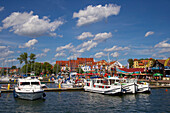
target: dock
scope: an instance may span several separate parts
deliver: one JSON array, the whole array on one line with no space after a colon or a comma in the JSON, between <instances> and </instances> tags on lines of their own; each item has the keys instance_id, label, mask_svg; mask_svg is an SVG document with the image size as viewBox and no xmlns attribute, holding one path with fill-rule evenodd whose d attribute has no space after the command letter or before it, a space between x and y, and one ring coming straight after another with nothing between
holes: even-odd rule
<instances>
[{"instance_id":1,"label":"dock","mask_svg":"<svg viewBox=\"0 0 170 113\"><path fill-rule=\"evenodd\" d=\"M44 91L47 92L56 92L69 91L84 91L83 87L78 87L80 88L44 88ZM13 89L8 89L10 90L4 89L0 89L0 92L3 93L12 93L13 91ZM170 86L150 86L151 89L160 88L170 88Z\"/></svg>"}]
</instances>

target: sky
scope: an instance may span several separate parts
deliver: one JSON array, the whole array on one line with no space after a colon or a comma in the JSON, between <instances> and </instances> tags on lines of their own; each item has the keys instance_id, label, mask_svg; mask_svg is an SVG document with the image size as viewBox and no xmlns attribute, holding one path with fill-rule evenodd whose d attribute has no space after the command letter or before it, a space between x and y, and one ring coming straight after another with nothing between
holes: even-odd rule
<instances>
[{"instance_id":1,"label":"sky","mask_svg":"<svg viewBox=\"0 0 170 113\"><path fill-rule=\"evenodd\" d=\"M105 60L108 61L114 61L116 60L126 66L127 64L127 60L137 58L137 59L144 58L165 59L170 57L170 0L96 0L0 0L0 66L7 66L9 67L13 65L19 66L19 61L17 61L17 57L24 52L36 54L36 62L48 62L54 65L56 60L66 60L75 59L78 57L89 58L93 57L95 61Z\"/></svg>"}]
</instances>

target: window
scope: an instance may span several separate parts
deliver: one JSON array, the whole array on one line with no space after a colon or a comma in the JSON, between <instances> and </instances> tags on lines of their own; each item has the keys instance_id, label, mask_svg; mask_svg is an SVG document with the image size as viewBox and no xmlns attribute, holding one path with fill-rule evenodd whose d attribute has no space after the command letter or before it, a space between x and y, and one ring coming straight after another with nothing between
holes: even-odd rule
<instances>
[{"instance_id":1,"label":"window","mask_svg":"<svg viewBox=\"0 0 170 113\"><path fill-rule=\"evenodd\" d=\"M30 85L30 82L20 82L20 85Z\"/></svg>"},{"instance_id":2,"label":"window","mask_svg":"<svg viewBox=\"0 0 170 113\"><path fill-rule=\"evenodd\" d=\"M39 82L31 82L31 85L39 85Z\"/></svg>"}]
</instances>

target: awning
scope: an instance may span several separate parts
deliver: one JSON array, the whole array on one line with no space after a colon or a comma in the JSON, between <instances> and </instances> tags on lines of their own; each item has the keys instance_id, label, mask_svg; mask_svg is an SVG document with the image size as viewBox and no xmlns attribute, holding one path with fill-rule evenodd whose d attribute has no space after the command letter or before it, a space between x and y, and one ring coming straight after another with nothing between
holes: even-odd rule
<instances>
[{"instance_id":1,"label":"awning","mask_svg":"<svg viewBox=\"0 0 170 113\"><path fill-rule=\"evenodd\" d=\"M163 76L163 74L157 73L156 73L152 76Z\"/></svg>"}]
</instances>

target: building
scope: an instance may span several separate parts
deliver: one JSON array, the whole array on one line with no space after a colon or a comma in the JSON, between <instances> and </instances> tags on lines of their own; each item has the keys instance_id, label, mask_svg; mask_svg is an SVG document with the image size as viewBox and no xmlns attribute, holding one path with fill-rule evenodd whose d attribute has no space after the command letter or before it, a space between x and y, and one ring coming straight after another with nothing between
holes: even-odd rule
<instances>
[{"instance_id":1,"label":"building","mask_svg":"<svg viewBox=\"0 0 170 113\"><path fill-rule=\"evenodd\" d=\"M153 73L159 73L163 74L164 78L166 76L170 76L170 58L169 58L165 60L159 59L157 59L152 68Z\"/></svg>"},{"instance_id":2,"label":"building","mask_svg":"<svg viewBox=\"0 0 170 113\"><path fill-rule=\"evenodd\" d=\"M110 71L110 69L115 67L118 68L123 68L123 66L120 62L116 61L113 61L109 63L108 71L109 69Z\"/></svg>"},{"instance_id":3,"label":"building","mask_svg":"<svg viewBox=\"0 0 170 113\"><path fill-rule=\"evenodd\" d=\"M134 59L133 65L133 68L148 68L153 66L154 62L152 58L143 60Z\"/></svg>"},{"instance_id":4,"label":"building","mask_svg":"<svg viewBox=\"0 0 170 113\"><path fill-rule=\"evenodd\" d=\"M77 68L80 67L81 67L84 72L93 71L101 71L106 72L104 71L108 70L108 66L110 69L116 67L121 68L123 67L121 63L117 61L113 61L109 63L107 61L103 60L95 62L94 63L94 59L92 58L77 58L77 60L60 61L56 61L56 65L57 64L61 67L61 71L65 71L66 69L66 67L69 71L74 72L72 71L77 71Z\"/></svg>"}]
</instances>

